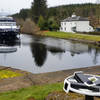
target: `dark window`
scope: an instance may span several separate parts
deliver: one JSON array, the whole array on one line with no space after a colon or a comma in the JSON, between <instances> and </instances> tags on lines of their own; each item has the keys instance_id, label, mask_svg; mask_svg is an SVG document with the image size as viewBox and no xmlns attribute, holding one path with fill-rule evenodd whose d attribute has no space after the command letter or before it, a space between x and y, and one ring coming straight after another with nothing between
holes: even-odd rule
<instances>
[{"instance_id":1,"label":"dark window","mask_svg":"<svg viewBox=\"0 0 100 100\"><path fill-rule=\"evenodd\" d=\"M63 30L62 26L61 29L62 30Z\"/></svg>"},{"instance_id":2,"label":"dark window","mask_svg":"<svg viewBox=\"0 0 100 100\"><path fill-rule=\"evenodd\" d=\"M1 20L0 18L0 22L16 22L13 20Z\"/></svg>"},{"instance_id":3,"label":"dark window","mask_svg":"<svg viewBox=\"0 0 100 100\"><path fill-rule=\"evenodd\" d=\"M76 27L72 27L72 31L76 32Z\"/></svg>"},{"instance_id":4,"label":"dark window","mask_svg":"<svg viewBox=\"0 0 100 100\"><path fill-rule=\"evenodd\" d=\"M62 24L63 26L63 21Z\"/></svg>"}]
</instances>

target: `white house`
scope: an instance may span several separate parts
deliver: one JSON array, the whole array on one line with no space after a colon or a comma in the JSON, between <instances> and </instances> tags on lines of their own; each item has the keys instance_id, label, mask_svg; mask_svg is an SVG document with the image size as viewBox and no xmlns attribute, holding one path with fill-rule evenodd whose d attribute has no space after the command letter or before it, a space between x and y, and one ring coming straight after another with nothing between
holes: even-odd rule
<instances>
[{"instance_id":1,"label":"white house","mask_svg":"<svg viewBox=\"0 0 100 100\"><path fill-rule=\"evenodd\" d=\"M61 24L60 31L65 32L74 32L72 33L77 32L90 32L94 31L93 27L91 25L90 27L90 23L88 19L89 18L83 18L85 17L76 16L74 13L72 16L65 19L61 21Z\"/></svg>"}]
</instances>

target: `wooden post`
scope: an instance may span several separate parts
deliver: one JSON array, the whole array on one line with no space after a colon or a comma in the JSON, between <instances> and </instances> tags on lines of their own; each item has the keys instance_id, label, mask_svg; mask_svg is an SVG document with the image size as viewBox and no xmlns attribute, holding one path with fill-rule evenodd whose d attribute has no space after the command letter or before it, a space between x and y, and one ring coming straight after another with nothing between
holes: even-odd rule
<instances>
[{"instance_id":1,"label":"wooden post","mask_svg":"<svg viewBox=\"0 0 100 100\"><path fill-rule=\"evenodd\" d=\"M94 97L92 96L87 96L86 94L85 99L86 100L94 100Z\"/></svg>"}]
</instances>

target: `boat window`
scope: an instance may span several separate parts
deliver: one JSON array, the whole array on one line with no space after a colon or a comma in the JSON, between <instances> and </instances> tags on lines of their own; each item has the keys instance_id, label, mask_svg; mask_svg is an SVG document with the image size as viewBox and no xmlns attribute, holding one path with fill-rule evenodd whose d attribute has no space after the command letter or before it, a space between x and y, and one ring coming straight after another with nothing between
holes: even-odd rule
<instances>
[{"instance_id":1,"label":"boat window","mask_svg":"<svg viewBox=\"0 0 100 100\"><path fill-rule=\"evenodd\" d=\"M0 23L0 26L16 26L16 23Z\"/></svg>"},{"instance_id":2,"label":"boat window","mask_svg":"<svg viewBox=\"0 0 100 100\"><path fill-rule=\"evenodd\" d=\"M0 25L3 26L3 23Z\"/></svg>"},{"instance_id":3,"label":"boat window","mask_svg":"<svg viewBox=\"0 0 100 100\"><path fill-rule=\"evenodd\" d=\"M11 24L14 26L16 26L16 23Z\"/></svg>"},{"instance_id":4,"label":"boat window","mask_svg":"<svg viewBox=\"0 0 100 100\"><path fill-rule=\"evenodd\" d=\"M0 19L0 22L16 22L13 20L4 20Z\"/></svg>"}]
</instances>

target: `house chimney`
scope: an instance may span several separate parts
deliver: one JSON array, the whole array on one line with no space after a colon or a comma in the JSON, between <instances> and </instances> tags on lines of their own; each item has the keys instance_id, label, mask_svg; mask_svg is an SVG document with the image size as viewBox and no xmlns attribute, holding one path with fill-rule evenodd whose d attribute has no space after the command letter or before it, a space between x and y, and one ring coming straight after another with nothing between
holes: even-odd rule
<instances>
[{"instance_id":1,"label":"house chimney","mask_svg":"<svg viewBox=\"0 0 100 100\"><path fill-rule=\"evenodd\" d=\"M72 15L72 17L76 17L75 11Z\"/></svg>"}]
</instances>

